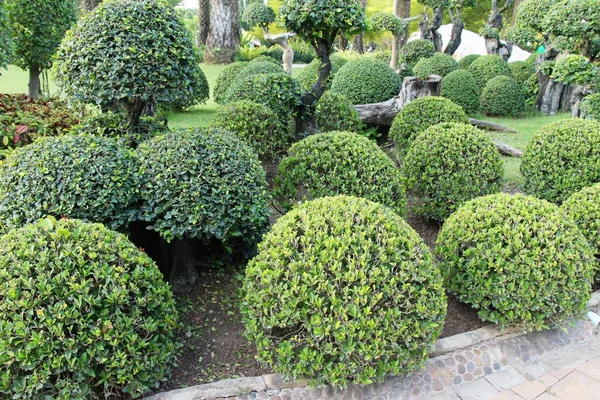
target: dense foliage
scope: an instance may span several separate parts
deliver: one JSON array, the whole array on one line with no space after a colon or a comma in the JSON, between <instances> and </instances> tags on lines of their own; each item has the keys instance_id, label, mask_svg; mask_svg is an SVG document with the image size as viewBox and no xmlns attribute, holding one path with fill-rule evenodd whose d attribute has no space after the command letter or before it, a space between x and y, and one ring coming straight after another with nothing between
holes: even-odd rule
<instances>
[{"instance_id":1,"label":"dense foliage","mask_svg":"<svg viewBox=\"0 0 600 400\"><path fill-rule=\"evenodd\" d=\"M226 94L229 89L234 83L238 77L239 73L250 64L247 62L235 62L224 67L220 73L217 79L213 92L214 101L219 104L224 104L226 101Z\"/></svg>"},{"instance_id":2,"label":"dense foliage","mask_svg":"<svg viewBox=\"0 0 600 400\"><path fill-rule=\"evenodd\" d=\"M3 398L48 398L81 400L126 395L135 399L154 387L170 373L177 347L174 329L177 325L177 311L169 286L164 282L161 272L147 255L137 249L124 235L111 231L99 224L91 224L76 220L58 220L48 217L0 237L0 351L0 392Z\"/></svg>"},{"instance_id":3,"label":"dense foliage","mask_svg":"<svg viewBox=\"0 0 600 400\"><path fill-rule=\"evenodd\" d=\"M595 93L597 94L592 94L585 97L580 103L580 110L585 118L592 119L596 120L600 122L600 93Z\"/></svg>"},{"instance_id":4,"label":"dense foliage","mask_svg":"<svg viewBox=\"0 0 600 400\"><path fill-rule=\"evenodd\" d=\"M528 193L552 202L560 203L566 200L569 196L585 187L600 182L600 122L592 120L574 119L568 119L546 126L535 134L527 146L522 159L521 172L525 178L524 189Z\"/></svg>"},{"instance_id":5,"label":"dense foliage","mask_svg":"<svg viewBox=\"0 0 600 400\"><path fill-rule=\"evenodd\" d=\"M306 66L299 75L298 78L299 81L303 90L308 91L313 85L317 80L318 69L321 62L319 59L314 59L311 63ZM325 84L329 87L338 70L345 64L347 63L347 60L343 57L337 54L333 54L330 58L332 66L329 81Z\"/></svg>"},{"instance_id":6,"label":"dense foliage","mask_svg":"<svg viewBox=\"0 0 600 400\"><path fill-rule=\"evenodd\" d=\"M509 67L511 71L511 75L520 86L524 86L531 75L536 73L535 65L527 61L515 61L509 63Z\"/></svg>"},{"instance_id":7,"label":"dense foliage","mask_svg":"<svg viewBox=\"0 0 600 400\"><path fill-rule=\"evenodd\" d=\"M468 67L468 71L471 72L477 81L481 90L483 90L489 81L496 76L511 76L511 71L509 65L499 55L485 55L478 58Z\"/></svg>"},{"instance_id":8,"label":"dense foliage","mask_svg":"<svg viewBox=\"0 0 600 400\"><path fill-rule=\"evenodd\" d=\"M415 66L420 59L432 57L435 53L435 49L433 44L431 41L423 39L418 39L407 43L400 49L399 56L399 60L400 64L405 63L411 68Z\"/></svg>"},{"instance_id":9,"label":"dense foliage","mask_svg":"<svg viewBox=\"0 0 600 400\"><path fill-rule=\"evenodd\" d=\"M476 60L481 57L481 55L475 54L471 54L462 58L458 61L459 67L459 68L464 69L468 69L471 64Z\"/></svg>"},{"instance_id":10,"label":"dense foliage","mask_svg":"<svg viewBox=\"0 0 600 400\"><path fill-rule=\"evenodd\" d=\"M317 125L322 132L333 131L349 131L356 132L360 130L362 126L362 122L358 113L350 101L344 96L327 90L317 103L315 118Z\"/></svg>"},{"instance_id":11,"label":"dense foliage","mask_svg":"<svg viewBox=\"0 0 600 400\"><path fill-rule=\"evenodd\" d=\"M442 79L440 92L441 96L450 100L454 103L462 107L465 112L469 115L476 113L480 107L480 91L477 82L471 73L464 69L460 69L451 72Z\"/></svg>"},{"instance_id":12,"label":"dense foliage","mask_svg":"<svg viewBox=\"0 0 600 400\"><path fill-rule=\"evenodd\" d=\"M350 383L365 384L383 380L385 374L402 375L419 368L428 356L428 350L441 332L446 312L446 299L439 271L433 264L429 249L419 236L401 217L382 205L359 198L340 196L323 198L308 202L280 218L259 246L259 255L247 266L242 311L248 335L257 346L259 360L267 363L276 371L293 378L305 377L314 385L330 384L340 387Z\"/></svg>"},{"instance_id":13,"label":"dense foliage","mask_svg":"<svg viewBox=\"0 0 600 400\"><path fill-rule=\"evenodd\" d=\"M273 23L276 18L275 13L273 9L267 5L261 2L255 2L247 5L241 17L241 21L245 23L250 27L260 26L263 29L268 29L269 24Z\"/></svg>"},{"instance_id":14,"label":"dense foliage","mask_svg":"<svg viewBox=\"0 0 600 400\"><path fill-rule=\"evenodd\" d=\"M599 68L592 63L589 59L580 55L570 55L556 61L551 76L554 80L565 84L578 85L585 85L593 83L598 78Z\"/></svg>"},{"instance_id":15,"label":"dense foliage","mask_svg":"<svg viewBox=\"0 0 600 400\"><path fill-rule=\"evenodd\" d=\"M488 81L481 95L481 111L487 115L496 116L516 115L524 110L525 106L525 100L522 87L512 78L508 76L501 75L495 77Z\"/></svg>"},{"instance_id":16,"label":"dense foliage","mask_svg":"<svg viewBox=\"0 0 600 400\"><path fill-rule=\"evenodd\" d=\"M550 325L581 314L587 310L587 301L590 295L594 266L593 251L573 221L556 206L543 200L521 195L496 194L475 199L465 204L446 221L438 237L436 251L438 266L445 276L447 288L458 296L459 300L477 308L480 319L504 326L518 325L527 330L549 329Z\"/></svg>"},{"instance_id":17,"label":"dense foliage","mask_svg":"<svg viewBox=\"0 0 600 400\"><path fill-rule=\"evenodd\" d=\"M362 104L375 103L387 100L398 95L402 85L402 81L396 72L385 63L371 58L358 58L347 63L341 67L334 77L330 90L335 93L341 94L347 97L350 102L355 105Z\"/></svg>"},{"instance_id":18,"label":"dense foliage","mask_svg":"<svg viewBox=\"0 0 600 400\"><path fill-rule=\"evenodd\" d=\"M404 21L400 18L392 14L383 12L375 12L371 17L369 21L369 27L371 31L376 32L390 32L395 35L403 32L406 27Z\"/></svg>"},{"instance_id":19,"label":"dense foliage","mask_svg":"<svg viewBox=\"0 0 600 400\"><path fill-rule=\"evenodd\" d=\"M12 39L10 23L6 9L5 0L0 0L0 68L6 68L8 64L12 61L13 49L14 44Z\"/></svg>"},{"instance_id":20,"label":"dense foliage","mask_svg":"<svg viewBox=\"0 0 600 400\"><path fill-rule=\"evenodd\" d=\"M414 66L413 71L415 75L421 79L425 79L428 75L437 75L443 78L444 77L451 72L456 70L459 68L458 64L451 56L444 53L437 52L431 57L422 59Z\"/></svg>"},{"instance_id":21,"label":"dense foliage","mask_svg":"<svg viewBox=\"0 0 600 400\"><path fill-rule=\"evenodd\" d=\"M556 0L524 0L519 5L515 18L514 24L509 33L509 39L521 45L531 46L535 48L540 44L548 40L548 36L543 33L547 30L544 24L544 18L548 13L551 7L560 1Z\"/></svg>"},{"instance_id":22,"label":"dense foliage","mask_svg":"<svg viewBox=\"0 0 600 400\"><path fill-rule=\"evenodd\" d=\"M283 68L279 64L271 62L264 61L260 62L251 62L243 69L239 73L236 77L236 79L241 79L245 77L262 74L271 74L284 73Z\"/></svg>"}]
</instances>

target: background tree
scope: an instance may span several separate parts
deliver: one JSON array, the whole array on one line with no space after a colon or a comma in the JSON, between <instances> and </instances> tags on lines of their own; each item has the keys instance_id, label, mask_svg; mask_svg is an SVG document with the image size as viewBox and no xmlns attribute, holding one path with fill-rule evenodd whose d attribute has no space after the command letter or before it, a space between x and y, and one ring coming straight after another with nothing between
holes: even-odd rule
<instances>
[{"instance_id":1,"label":"background tree","mask_svg":"<svg viewBox=\"0 0 600 400\"><path fill-rule=\"evenodd\" d=\"M9 63L10 63L12 55L13 45L10 29L10 25L7 13L5 8L5 4L4 0L0 0L0 68L6 68Z\"/></svg>"},{"instance_id":2,"label":"background tree","mask_svg":"<svg viewBox=\"0 0 600 400\"><path fill-rule=\"evenodd\" d=\"M103 0L79 0L79 4L80 6L84 11L89 12L96 8L101 2Z\"/></svg>"},{"instance_id":3,"label":"background tree","mask_svg":"<svg viewBox=\"0 0 600 400\"><path fill-rule=\"evenodd\" d=\"M448 3L448 10L452 23L451 37L444 51L446 54L451 55L458 49L461 43L461 38L465 25L461 17L463 9L475 6L475 0L450 0Z\"/></svg>"},{"instance_id":4,"label":"background tree","mask_svg":"<svg viewBox=\"0 0 600 400\"><path fill-rule=\"evenodd\" d=\"M488 54L502 55L503 59L508 60L512 52L512 44L501 43L500 35L504 24L503 21L503 13L507 11L513 4L513 0L506 0L505 4L500 7L497 0L492 0L491 4L492 6L490 15L484 27L481 32L485 40L486 48Z\"/></svg>"},{"instance_id":5,"label":"background tree","mask_svg":"<svg viewBox=\"0 0 600 400\"><path fill-rule=\"evenodd\" d=\"M400 40L397 39L403 32L407 30L407 23L402 19L392 14L379 12L372 15L370 19L370 29L374 32L391 32L394 36L394 43L396 43ZM393 55L390 61L390 67L396 70L398 67L398 57L394 58Z\"/></svg>"},{"instance_id":6,"label":"background tree","mask_svg":"<svg viewBox=\"0 0 600 400\"><path fill-rule=\"evenodd\" d=\"M212 64L232 63L240 45L240 29L239 6L238 0L210 0L210 25L206 42L206 50L204 56L204 62Z\"/></svg>"},{"instance_id":7,"label":"background tree","mask_svg":"<svg viewBox=\"0 0 600 400\"><path fill-rule=\"evenodd\" d=\"M553 59L558 55L558 51L553 44L549 35L545 32L544 19L554 4L558 2L557 0L525 0L519 4L512 28L507 33L508 40L523 46L529 46L535 49L540 45L544 45L547 51L542 56L543 60L549 60Z\"/></svg>"},{"instance_id":8,"label":"background tree","mask_svg":"<svg viewBox=\"0 0 600 400\"><path fill-rule=\"evenodd\" d=\"M432 41L437 52L441 52L443 44L441 35L438 31L443 22L444 16L444 10L447 6L447 0L418 0L419 3L424 5L423 18L419 23L419 29L421 34L421 38Z\"/></svg>"},{"instance_id":9,"label":"background tree","mask_svg":"<svg viewBox=\"0 0 600 400\"><path fill-rule=\"evenodd\" d=\"M9 0L8 5L9 16L12 29L15 46L14 58L13 62L22 69L29 70L29 96L36 99L41 93L41 83L40 78L42 71L49 69L52 64L52 57L68 29L76 22L77 12L77 5L75 0Z\"/></svg>"},{"instance_id":10,"label":"background tree","mask_svg":"<svg viewBox=\"0 0 600 400\"><path fill-rule=\"evenodd\" d=\"M197 44L200 46L206 45L208 34L210 27L210 0L199 0L199 4L198 15L199 19L198 30Z\"/></svg>"},{"instance_id":11,"label":"background tree","mask_svg":"<svg viewBox=\"0 0 600 400\"><path fill-rule=\"evenodd\" d=\"M363 54L364 52L364 32L361 32L353 37L353 49L359 53L359 54ZM366 5L367 1L365 0L360 0L361 5L362 5L366 13Z\"/></svg>"}]
</instances>

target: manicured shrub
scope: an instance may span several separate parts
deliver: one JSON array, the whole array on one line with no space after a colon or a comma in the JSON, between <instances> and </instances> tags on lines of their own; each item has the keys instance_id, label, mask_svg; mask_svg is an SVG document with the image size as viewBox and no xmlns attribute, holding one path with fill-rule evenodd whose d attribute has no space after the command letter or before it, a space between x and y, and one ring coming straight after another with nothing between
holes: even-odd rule
<instances>
[{"instance_id":1,"label":"manicured shrub","mask_svg":"<svg viewBox=\"0 0 600 400\"><path fill-rule=\"evenodd\" d=\"M225 104L226 94L228 90L236 80L240 72L249 65L248 62L234 62L234 63L227 65L220 73L217 79L217 81L213 90L213 96L216 103L221 104Z\"/></svg>"},{"instance_id":2,"label":"manicured shrub","mask_svg":"<svg viewBox=\"0 0 600 400\"><path fill-rule=\"evenodd\" d=\"M476 113L480 107L480 91L477 82L471 73L464 69L460 69L451 72L442 79L441 84L441 96L450 100L454 103L462 107L465 112L470 115Z\"/></svg>"},{"instance_id":3,"label":"manicured shrub","mask_svg":"<svg viewBox=\"0 0 600 400\"><path fill-rule=\"evenodd\" d=\"M269 214L266 175L256 155L248 145L232 133L211 129L196 129L187 131L174 132L154 138L143 143L137 150L144 175L144 181L141 190L143 202L139 218L152 224L151 228L167 240L188 238L207 239L217 239L226 244L230 239L241 239L251 247L258 242L268 224Z\"/></svg>"},{"instance_id":4,"label":"manicured shrub","mask_svg":"<svg viewBox=\"0 0 600 400\"><path fill-rule=\"evenodd\" d=\"M350 101L343 95L327 91L319 100L317 104L315 117L318 127L322 132L333 131L348 131L357 132L362 126L362 122L358 113Z\"/></svg>"},{"instance_id":5,"label":"manicured shrub","mask_svg":"<svg viewBox=\"0 0 600 400\"><path fill-rule=\"evenodd\" d=\"M514 115L523 111L525 107L525 100L522 87L512 78L507 76L497 76L489 81L486 85L481 96L481 111L488 115L499 116Z\"/></svg>"},{"instance_id":6,"label":"manicured shrub","mask_svg":"<svg viewBox=\"0 0 600 400\"><path fill-rule=\"evenodd\" d=\"M483 90L489 81L496 76L511 76L511 72L508 63L503 60L499 55L485 55L478 58L468 67L468 71L472 73L478 83L479 88Z\"/></svg>"},{"instance_id":7,"label":"manicured shrub","mask_svg":"<svg viewBox=\"0 0 600 400\"><path fill-rule=\"evenodd\" d=\"M526 192L540 198L557 203L565 201L570 195L596 183L600 182L600 123L593 120L566 119L544 127L536 133L528 144L524 153L520 169L525 179L524 188Z\"/></svg>"},{"instance_id":8,"label":"manicured shrub","mask_svg":"<svg viewBox=\"0 0 600 400\"><path fill-rule=\"evenodd\" d=\"M429 250L421 238L401 217L382 205L360 198L340 196L323 198L308 202L280 218L259 246L259 254L246 268L242 313L249 337L257 346L259 360L269 364L274 370L292 378L306 377L314 385L330 384L343 387L349 383L364 384L382 380L386 374L403 375L418 368L428 357L428 350L440 333L445 318L446 300L439 271L433 264Z\"/></svg>"},{"instance_id":9,"label":"manicured shrub","mask_svg":"<svg viewBox=\"0 0 600 400\"><path fill-rule=\"evenodd\" d=\"M404 106L394 119L389 133L390 137L395 141L397 150L400 155L405 153L418 135L429 127L445 122L469 123L468 117L461 107L455 104L451 101L442 97L429 96L416 99Z\"/></svg>"},{"instance_id":10,"label":"manicured shrub","mask_svg":"<svg viewBox=\"0 0 600 400\"><path fill-rule=\"evenodd\" d=\"M585 97L580 103L580 110L583 114L584 118L588 119L592 119L600 121L600 93L595 93L597 94L592 94Z\"/></svg>"},{"instance_id":11,"label":"manicured shrub","mask_svg":"<svg viewBox=\"0 0 600 400\"><path fill-rule=\"evenodd\" d=\"M56 217L63 215L70 217L104 224L112 228L123 228L134 218L135 210L134 204L138 199L139 178L137 161L132 151L123 146L116 140L85 135L65 135L65 136L43 138L12 153L0 166L0 221L7 229L19 227L48 215Z\"/></svg>"},{"instance_id":12,"label":"manicured shrub","mask_svg":"<svg viewBox=\"0 0 600 400\"><path fill-rule=\"evenodd\" d=\"M330 90L335 93L341 94L345 96L355 105L381 102L397 96L402 85L400 78L392 68L380 61L370 58L360 58L351 61L342 66L335 76Z\"/></svg>"},{"instance_id":13,"label":"manicured shrub","mask_svg":"<svg viewBox=\"0 0 600 400\"><path fill-rule=\"evenodd\" d=\"M593 83L597 79L599 72L598 67L585 57L580 55L570 55L557 61L556 61L551 77L555 80L564 84L579 85L585 85Z\"/></svg>"},{"instance_id":14,"label":"manicured shrub","mask_svg":"<svg viewBox=\"0 0 600 400\"><path fill-rule=\"evenodd\" d=\"M263 29L268 29L269 24L274 23L276 16L274 11L272 8L261 2L253 2L255 3L248 4L241 17L241 21L245 23L250 27L258 26Z\"/></svg>"},{"instance_id":15,"label":"manicured shrub","mask_svg":"<svg viewBox=\"0 0 600 400\"><path fill-rule=\"evenodd\" d=\"M389 32L395 35L401 33L406 27L406 23L400 18L391 13L380 12L376 12L371 16L370 20L369 27L372 32Z\"/></svg>"},{"instance_id":16,"label":"manicured shrub","mask_svg":"<svg viewBox=\"0 0 600 400\"><path fill-rule=\"evenodd\" d=\"M0 46L0 68L6 68L12 59L14 47L14 43L12 38L9 17L5 7L5 0L0 0L0 42L3 46Z\"/></svg>"},{"instance_id":17,"label":"manicured shrub","mask_svg":"<svg viewBox=\"0 0 600 400\"><path fill-rule=\"evenodd\" d=\"M536 104L538 95L540 90L539 82L538 78L537 73L533 73L525 83L523 87L523 93L525 100L526 106L533 106Z\"/></svg>"},{"instance_id":18,"label":"manicured shrub","mask_svg":"<svg viewBox=\"0 0 600 400\"><path fill-rule=\"evenodd\" d=\"M414 66L413 70L416 76L423 80L430 75L436 75L444 77L451 72L456 70L459 68L458 64L451 56L444 53L437 52L431 57L422 59Z\"/></svg>"},{"instance_id":19,"label":"manicured shrub","mask_svg":"<svg viewBox=\"0 0 600 400\"><path fill-rule=\"evenodd\" d=\"M471 64L480 57L481 57L481 55L475 54L465 56L458 61L459 67L459 68L464 69L468 69Z\"/></svg>"},{"instance_id":20,"label":"manicured shrub","mask_svg":"<svg viewBox=\"0 0 600 400\"><path fill-rule=\"evenodd\" d=\"M511 74L517 83L523 87L527 81L531 76L531 75L536 73L535 63L533 64L527 61L515 61L509 63L509 67L511 71Z\"/></svg>"},{"instance_id":21,"label":"manicured shrub","mask_svg":"<svg viewBox=\"0 0 600 400\"><path fill-rule=\"evenodd\" d=\"M283 68L279 65L275 63L262 61L264 62L250 62L250 64L240 72L236 79L261 74L275 74L284 72Z\"/></svg>"},{"instance_id":22,"label":"manicured shrub","mask_svg":"<svg viewBox=\"0 0 600 400\"><path fill-rule=\"evenodd\" d=\"M3 398L40 399L44 398L73 399L107 398L115 396L136 398L153 388L168 375L175 359L176 343L177 310L169 287L163 280L161 272L147 255L140 251L123 235L109 230L102 225L49 217L9 232L0 238L0 357L1 393Z\"/></svg>"},{"instance_id":23,"label":"manicured shrub","mask_svg":"<svg viewBox=\"0 0 600 400\"><path fill-rule=\"evenodd\" d=\"M347 195L362 197L383 204L403 216L406 203L404 189L400 173L391 159L372 141L355 133L347 132L329 132L311 136L295 144L290 148L288 157L284 158L280 164L275 183L274 196L286 211L298 202L326 196Z\"/></svg>"},{"instance_id":24,"label":"manicured shrub","mask_svg":"<svg viewBox=\"0 0 600 400\"><path fill-rule=\"evenodd\" d=\"M446 279L446 287L457 295L458 299L476 308L481 319L504 326L517 325L526 330L548 329L551 325L585 312L590 295L594 266L593 251L573 221L556 206L543 200L521 195L496 194L475 199L465 204L445 222L437 241L436 253L439 267Z\"/></svg>"},{"instance_id":25,"label":"manicured shrub","mask_svg":"<svg viewBox=\"0 0 600 400\"><path fill-rule=\"evenodd\" d=\"M277 65L281 65L281 58L278 60L270 56L265 55L261 55L263 56L260 56L251 60L250 63L251 64L266 62L269 62Z\"/></svg>"},{"instance_id":26,"label":"manicured shrub","mask_svg":"<svg viewBox=\"0 0 600 400\"><path fill-rule=\"evenodd\" d=\"M249 101L242 101L238 102L233 102L219 108L215 117L212 123L212 127L218 129L234 133L252 147L260 157L274 157L277 152L286 149L292 133L289 126L284 126L280 123L278 118L267 106Z\"/></svg>"},{"instance_id":27,"label":"manicured shrub","mask_svg":"<svg viewBox=\"0 0 600 400\"><path fill-rule=\"evenodd\" d=\"M419 215L438 220L444 220L465 202L477 197L500 192L503 188L504 164L493 141L480 130L470 125L455 123L442 123L426 130L417 137L403 161L402 172L406 179L407 196L414 198L414 210Z\"/></svg>"},{"instance_id":28,"label":"manicured shrub","mask_svg":"<svg viewBox=\"0 0 600 400\"><path fill-rule=\"evenodd\" d=\"M405 63L411 68L415 66L420 59L432 57L435 53L435 49L432 42L428 40L422 39L418 39L407 43L400 49L399 56L399 60L400 64Z\"/></svg>"},{"instance_id":29,"label":"manicured shrub","mask_svg":"<svg viewBox=\"0 0 600 400\"><path fill-rule=\"evenodd\" d=\"M315 59L304 68L298 77L301 86L303 91L308 91L317 80L318 69L320 64L320 59ZM330 56L330 58L332 64L332 68L330 76L328 83L328 87L330 86L336 73L342 66L348 62L345 58L338 54L334 54Z\"/></svg>"}]
</instances>

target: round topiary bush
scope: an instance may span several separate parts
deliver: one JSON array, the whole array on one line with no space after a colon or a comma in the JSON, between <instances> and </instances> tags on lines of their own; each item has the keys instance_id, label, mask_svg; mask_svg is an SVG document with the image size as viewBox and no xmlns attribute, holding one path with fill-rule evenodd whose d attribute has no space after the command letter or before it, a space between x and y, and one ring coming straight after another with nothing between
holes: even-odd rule
<instances>
[{"instance_id":1,"label":"round topiary bush","mask_svg":"<svg viewBox=\"0 0 600 400\"><path fill-rule=\"evenodd\" d=\"M480 57L481 57L481 55L475 54L465 56L458 61L459 67L459 68L464 69L468 69L471 64Z\"/></svg>"},{"instance_id":2,"label":"round topiary bush","mask_svg":"<svg viewBox=\"0 0 600 400\"><path fill-rule=\"evenodd\" d=\"M350 101L343 95L326 91L317 103L315 119L319 128L322 132L333 131L349 131L356 132L362 128L362 122L360 116Z\"/></svg>"},{"instance_id":3,"label":"round topiary bush","mask_svg":"<svg viewBox=\"0 0 600 400\"><path fill-rule=\"evenodd\" d=\"M67 135L63 136L43 138L10 154L0 166L0 224L9 229L16 228L49 215L56 217L63 215L74 218L101 223L113 228L124 228L134 217L139 185L138 166L134 152L115 140L87 135Z\"/></svg>"},{"instance_id":4,"label":"round topiary bush","mask_svg":"<svg viewBox=\"0 0 600 400\"><path fill-rule=\"evenodd\" d=\"M281 161L275 182L273 195L287 211L297 202L326 196L347 195L362 197L389 207L400 215L404 214L406 202L404 188L400 173L391 159L372 141L355 133L347 132L329 132L311 136L293 145L288 152L288 156Z\"/></svg>"},{"instance_id":5,"label":"round topiary bush","mask_svg":"<svg viewBox=\"0 0 600 400\"><path fill-rule=\"evenodd\" d=\"M586 96L580 103L580 110L584 118L588 119L592 119L600 121L600 93L597 93Z\"/></svg>"},{"instance_id":6,"label":"round topiary bush","mask_svg":"<svg viewBox=\"0 0 600 400\"><path fill-rule=\"evenodd\" d=\"M219 108L213 121L211 126L214 128L234 133L252 147L260 157L274 157L277 152L286 149L291 136L290 125L284 126L280 123L278 117L267 107L261 104L248 101L242 101L238 102L233 102Z\"/></svg>"},{"instance_id":7,"label":"round topiary bush","mask_svg":"<svg viewBox=\"0 0 600 400\"><path fill-rule=\"evenodd\" d=\"M402 81L396 72L383 62L370 58L361 58L351 61L342 66L335 76L330 91L346 96L353 105L373 103L384 101L397 96L402 85Z\"/></svg>"},{"instance_id":8,"label":"round topiary bush","mask_svg":"<svg viewBox=\"0 0 600 400\"><path fill-rule=\"evenodd\" d=\"M298 80L301 85L303 91L308 91L317 80L318 69L320 64L320 60L316 57L312 62L307 65L298 76ZM332 67L331 73L329 78L328 87L330 85L337 72L342 66L348 62L347 60L340 55L334 54L330 56Z\"/></svg>"},{"instance_id":9,"label":"round topiary bush","mask_svg":"<svg viewBox=\"0 0 600 400\"><path fill-rule=\"evenodd\" d=\"M445 122L469 123L468 117L463 109L449 100L442 97L429 96L416 99L404 106L394 119L389 133L390 137L395 141L397 150L400 155L405 154L408 149L418 135L429 127Z\"/></svg>"},{"instance_id":10,"label":"round topiary bush","mask_svg":"<svg viewBox=\"0 0 600 400\"><path fill-rule=\"evenodd\" d=\"M481 109L486 115L497 116L515 115L523 111L525 107L525 100L522 87L512 78L507 76L497 76L489 81L486 85L481 96Z\"/></svg>"},{"instance_id":11,"label":"round topiary bush","mask_svg":"<svg viewBox=\"0 0 600 400\"><path fill-rule=\"evenodd\" d=\"M455 123L443 123L427 129L417 137L403 161L402 169L408 194L413 200L415 214L440 221L444 220L465 202L477 197L501 192L503 188L504 165L496 146L490 138L478 129L470 125Z\"/></svg>"},{"instance_id":12,"label":"round topiary bush","mask_svg":"<svg viewBox=\"0 0 600 400\"><path fill-rule=\"evenodd\" d=\"M479 88L483 90L491 79L498 76L511 76L510 68L507 62L497 55L485 55L474 60L468 68L468 71L472 73L478 83Z\"/></svg>"},{"instance_id":13,"label":"round topiary bush","mask_svg":"<svg viewBox=\"0 0 600 400\"><path fill-rule=\"evenodd\" d=\"M261 62L251 62L237 75L236 79L238 79L250 76L262 74L271 74L284 73L283 68L278 64L270 62L265 61Z\"/></svg>"},{"instance_id":14,"label":"round topiary bush","mask_svg":"<svg viewBox=\"0 0 600 400\"><path fill-rule=\"evenodd\" d=\"M258 1L259 2L254 2L247 5L241 17L241 21L245 23L250 27L258 26L266 30L271 23L275 22L276 16L274 10L270 7L262 2Z\"/></svg>"},{"instance_id":15,"label":"round topiary bush","mask_svg":"<svg viewBox=\"0 0 600 400\"><path fill-rule=\"evenodd\" d=\"M550 325L585 312L590 295L594 266L593 251L573 221L556 206L543 200L521 195L496 194L475 199L465 204L445 222L437 240L436 253L439 267L446 279L446 287L462 301L476 308L481 319L504 326L518 325L527 330L549 329Z\"/></svg>"},{"instance_id":16,"label":"round topiary bush","mask_svg":"<svg viewBox=\"0 0 600 400\"><path fill-rule=\"evenodd\" d=\"M177 310L169 286L163 281L161 272L147 255L137 249L124 235L111 231L99 224L91 224L76 220L56 220L50 217L9 232L0 238L0 320L0 345L2 356L0 371L3 377L0 392L4 398L36 398L79 399L117 397L138 397L163 380L175 360L176 342Z\"/></svg>"},{"instance_id":17,"label":"round topiary bush","mask_svg":"<svg viewBox=\"0 0 600 400\"><path fill-rule=\"evenodd\" d=\"M451 72L442 79L440 92L441 96L450 100L454 103L462 107L465 112L470 115L476 113L480 107L480 91L477 82L471 73L464 69L460 69Z\"/></svg>"},{"instance_id":18,"label":"round topiary bush","mask_svg":"<svg viewBox=\"0 0 600 400\"><path fill-rule=\"evenodd\" d=\"M600 123L593 120L566 119L544 127L536 133L528 144L524 153L520 169L525 179L524 188L526 192L540 198L557 203L565 201L570 195L596 183L600 182Z\"/></svg>"},{"instance_id":19,"label":"round topiary bush","mask_svg":"<svg viewBox=\"0 0 600 400\"><path fill-rule=\"evenodd\" d=\"M308 202L280 218L259 246L259 254L246 268L242 313L249 338L257 344L258 358L271 366L274 370L292 378L307 377L312 385L329 384L340 387L349 383L364 384L382 380L386 374L402 375L418 368L428 357L428 350L440 333L445 318L446 299L439 271L434 266L427 246L419 236L401 217L382 205L360 198L340 196L323 198Z\"/></svg>"},{"instance_id":20,"label":"round topiary bush","mask_svg":"<svg viewBox=\"0 0 600 400\"><path fill-rule=\"evenodd\" d=\"M215 86L213 90L213 96L216 103L221 104L225 104L226 94L229 89L236 80L240 72L250 64L247 62L235 62L223 68L218 77Z\"/></svg>"},{"instance_id":21,"label":"round topiary bush","mask_svg":"<svg viewBox=\"0 0 600 400\"><path fill-rule=\"evenodd\" d=\"M536 73L535 63L533 64L527 61L515 61L509 63L509 67L511 71L512 76L519 85L524 86L528 80L531 76L531 75Z\"/></svg>"},{"instance_id":22,"label":"round topiary bush","mask_svg":"<svg viewBox=\"0 0 600 400\"><path fill-rule=\"evenodd\" d=\"M435 53L435 48L432 42L428 40L422 39L418 39L407 43L400 49L399 54L399 60L400 64L405 63L411 68L415 66L421 59L426 58L432 57Z\"/></svg>"},{"instance_id":23,"label":"round topiary bush","mask_svg":"<svg viewBox=\"0 0 600 400\"><path fill-rule=\"evenodd\" d=\"M250 64L260 63L265 62L269 62L277 65L281 65L281 62L270 56L264 55L262 55L255 58L250 61Z\"/></svg>"},{"instance_id":24,"label":"round topiary bush","mask_svg":"<svg viewBox=\"0 0 600 400\"><path fill-rule=\"evenodd\" d=\"M443 78L444 77L451 72L456 70L459 68L458 64L451 56L444 53L437 52L431 57L422 59L414 66L413 71L418 78L423 79L430 75L437 75Z\"/></svg>"},{"instance_id":25,"label":"round topiary bush","mask_svg":"<svg viewBox=\"0 0 600 400\"><path fill-rule=\"evenodd\" d=\"M370 21L369 27L372 32L389 32L395 35L401 33L406 27L406 23L400 18L391 13L380 12L376 12L371 16Z\"/></svg>"}]
</instances>

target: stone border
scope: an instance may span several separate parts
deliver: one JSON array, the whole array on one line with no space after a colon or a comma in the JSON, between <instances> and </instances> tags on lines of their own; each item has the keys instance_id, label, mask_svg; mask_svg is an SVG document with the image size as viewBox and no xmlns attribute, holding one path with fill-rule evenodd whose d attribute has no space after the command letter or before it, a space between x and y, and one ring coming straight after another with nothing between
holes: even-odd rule
<instances>
[{"instance_id":1,"label":"stone border","mask_svg":"<svg viewBox=\"0 0 600 400\"><path fill-rule=\"evenodd\" d=\"M486 375L497 371L508 365L510 358L512 362L514 355L505 356L496 344L502 343L528 340L520 336L529 336L513 326L502 330L492 324L475 330L437 340L430 352L430 360L423 370L405 378L399 377L393 378L405 383L397 391L398 399L440 390L474 380L480 375ZM233 398L244 399L292 398L282 393L302 391L300 398L327 398L341 391L331 388L309 389L306 381L285 381L280 373L226 380L160 393L149 397L144 400L196 400ZM591 336L591 324L579 322L569 335L577 337L573 343L580 343ZM591 310L600 308L600 290L593 293L587 307ZM554 331L530 333L532 340L539 343L542 337L556 335ZM391 383L388 378L384 383L372 386L371 391L376 392L384 385ZM521 362L529 359L529 354L517 357ZM369 390L351 387L352 392ZM462 375L457 375L454 371L456 364L458 369ZM466 367L465 371L460 371L463 360ZM483 364L475 363L480 357ZM481 373L476 373L479 367ZM444 371L449 368L453 371ZM531 356L536 354L532 351Z\"/></svg>"}]
</instances>

